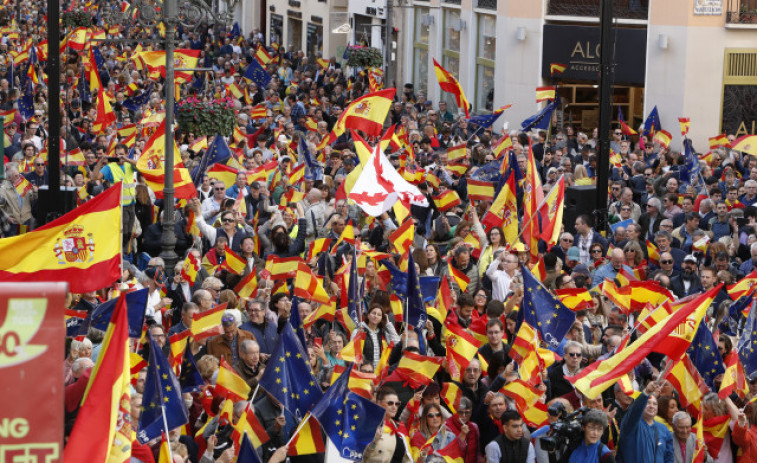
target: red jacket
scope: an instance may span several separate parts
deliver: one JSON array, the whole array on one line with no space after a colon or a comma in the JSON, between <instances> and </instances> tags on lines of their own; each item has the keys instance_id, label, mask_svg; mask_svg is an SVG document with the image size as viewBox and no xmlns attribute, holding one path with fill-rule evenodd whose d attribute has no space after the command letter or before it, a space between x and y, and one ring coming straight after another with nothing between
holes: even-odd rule
<instances>
[{"instance_id":1,"label":"red jacket","mask_svg":"<svg viewBox=\"0 0 757 463\"><path fill-rule=\"evenodd\" d=\"M749 427L741 427L737 422L732 431L732 439L741 449L741 455L737 458L738 463L749 463L757 461L757 426L753 425L746 425Z\"/></svg>"}]
</instances>

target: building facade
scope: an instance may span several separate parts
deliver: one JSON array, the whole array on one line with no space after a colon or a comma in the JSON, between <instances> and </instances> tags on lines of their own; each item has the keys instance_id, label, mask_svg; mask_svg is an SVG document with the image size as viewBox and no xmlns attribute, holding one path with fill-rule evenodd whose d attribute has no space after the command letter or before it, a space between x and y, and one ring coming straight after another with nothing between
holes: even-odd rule
<instances>
[{"instance_id":1,"label":"building facade","mask_svg":"<svg viewBox=\"0 0 757 463\"><path fill-rule=\"evenodd\" d=\"M458 78L475 112L482 113L507 104L513 104L499 120L497 130L519 128L522 121L544 106L535 102L535 87L555 84L563 102L553 121L558 125L570 124L579 129L590 130L598 125L599 41L599 13L601 0L412 0L412 6L405 10L402 27L407 32L398 59L399 81L413 83L416 91L424 91L435 101L443 98L454 108L454 101L450 95L440 93L433 66L433 58ZM636 128L654 106L658 107L664 129L673 134L675 146L679 146L678 117L690 117L694 146L700 151L707 150L707 138L724 132L742 135L757 132L757 0L614 0L614 61L613 122L617 123L619 110L629 125ZM566 65L562 75L551 76L551 63Z\"/></svg>"}]
</instances>

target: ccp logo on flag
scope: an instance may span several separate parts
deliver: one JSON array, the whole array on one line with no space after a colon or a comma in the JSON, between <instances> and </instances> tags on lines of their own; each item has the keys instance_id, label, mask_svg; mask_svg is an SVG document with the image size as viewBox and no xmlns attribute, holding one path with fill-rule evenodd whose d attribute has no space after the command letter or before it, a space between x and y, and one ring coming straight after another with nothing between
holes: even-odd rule
<instances>
[{"instance_id":1,"label":"ccp logo on flag","mask_svg":"<svg viewBox=\"0 0 757 463\"><path fill-rule=\"evenodd\" d=\"M7 313L5 320L0 328L0 368L16 365L33 359L44 353L48 347L44 345L33 345L27 344L39 330L45 315L47 307L47 299L43 298L19 299L12 298L8 300Z\"/></svg>"}]
</instances>

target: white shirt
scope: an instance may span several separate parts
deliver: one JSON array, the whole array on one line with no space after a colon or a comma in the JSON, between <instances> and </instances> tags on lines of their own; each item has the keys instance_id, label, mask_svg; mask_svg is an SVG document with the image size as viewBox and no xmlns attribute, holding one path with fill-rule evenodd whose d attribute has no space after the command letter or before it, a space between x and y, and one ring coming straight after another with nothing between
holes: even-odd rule
<instances>
[{"instance_id":1,"label":"white shirt","mask_svg":"<svg viewBox=\"0 0 757 463\"><path fill-rule=\"evenodd\" d=\"M161 298L159 289L156 289L148 294L147 305L145 314L147 318L148 317L153 318L157 324L162 325L162 315L159 309L157 309L158 304L161 302Z\"/></svg>"},{"instance_id":2,"label":"white shirt","mask_svg":"<svg viewBox=\"0 0 757 463\"><path fill-rule=\"evenodd\" d=\"M499 270L499 264L502 262L497 258L495 258L486 270L486 274L492 282L492 299L505 302L506 297L510 290L510 286L513 278L504 270Z\"/></svg>"}]
</instances>

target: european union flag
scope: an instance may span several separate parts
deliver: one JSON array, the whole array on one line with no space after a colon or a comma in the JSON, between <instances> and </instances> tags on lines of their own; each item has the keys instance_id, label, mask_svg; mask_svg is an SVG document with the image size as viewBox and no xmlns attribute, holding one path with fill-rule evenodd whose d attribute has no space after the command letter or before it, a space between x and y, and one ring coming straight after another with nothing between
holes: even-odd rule
<instances>
[{"instance_id":1,"label":"european union flag","mask_svg":"<svg viewBox=\"0 0 757 463\"><path fill-rule=\"evenodd\" d=\"M204 381L199 371L191 350L191 342L187 342L181 365L181 372L179 379L182 394L201 390L204 385Z\"/></svg>"},{"instance_id":2,"label":"european union flag","mask_svg":"<svg viewBox=\"0 0 757 463\"><path fill-rule=\"evenodd\" d=\"M130 292L125 295L127 307L129 326L129 338L138 338L141 336L148 296L148 290L147 288ZM116 305L118 298L109 300L95 308L90 315L90 326L102 330L106 330Z\"/></svg>"},{"instance_id":3,"label":"european union flag","mask_svg":"<svg viewBox=\"0 0 757 463\"><path fill-rule=\"evenodd\" d=\"M209 167L216 163L224 162L231 157L231 152L225 140L219 135L217 133L212 142L202 157L199 165L193 169L192 174L193 183L198 187L202 182L203 175Z\"/></svg>"},{"instance_id":4,"label":"european union flag","mask_svg":"<svg viewBox=\"0 0 757 463\"><path fill-rule=\"evenodd\" d=\"M661 123L657 107L658 106L654 106L644 123L642 134L647 136L652 135L657 131L661 130Z\"/></svg>"},{"instance_id":5,"label":"european union flag","mask_svg":"<svg viewBox=\"0 0 757 463\"><path fill-rule=\"evenodd\" d=\"M274 397L290 412L299 420L324 396L311 371L308 354L301 346L291 325L286 323L258 384Z\"/></svg>"},{"instance_id":6,"label":"european union flag","mask_svg":"<svg viewBox=\"0 0 757 463\"><path fill-rule=\"evenodd\" d=\"M699 158L694 154L693 145L693 140L686 138L684 141L684 163L680 170L679 176L681 181L685 183L694 184L699 176Z\"/></svg>"},{"instance_id":7,"label":"european union flag","mask_svg":"<svg viewBox=\"0 0 757 463\"><path fill-rule=\"evenodd\" d=\"M468 119L468 123L476 125L477 129L485 129L491 127L494 123L505 110L499 109L490 114L488 114L473 116Z\"/></svg>"},{"instance_id":8,"label":"european union flag","mask_svg":"<svg viewBox=\"0 0 757 463\"><path fill-rule=\"evenodd\" d=\"M389 258L381 261L391 274L391 283L393 291L396 295L402 299L407 299L408 274L402 271L397 267L394 264Z\"/></svg>"},{"instance_id":9,"label":"european union flag","mask_svg":"<svg viewBox=\"0 0 757 463\"><path fill-rule=\"evenodd\" d=\"M135 112L140 111L142 106L148 103L150 99L152 88L151 84L145 91L140 94L124 99L122 105L129 110Z\"/></svg>"},{"instance_id":10,"label":"european union flag","mask_svg":"<svg viewBox=\"0 0 757 463\"><path fill-rule=\"evenodd\" d=\"M744 310L752 304L753 296L751 295L741 297L732 303L729 308L729 312L727 317L724 317L718 327L721 332L730 336L738 336L740 323L744 320L742 313Z\"/></svg>"},{"instance_id":11,"label":"european union flag","mask_svg":"<svg viewBox=\"0 0 757 463\"><path fill-rule=\"evenodd\" d=\"M32 118L34 115L34 97L31 80L27 78L26 89L23 96L18 99L18 108L21 114L25 121Z\"/></svg>"},{"instance_id":12,"label":"european union flag","mask_svg":"<svg viewBox=\"0 0 757 463\"><path fill-rule=\"evenodd\" d=\"M360 325L362 318L362 301L359 294L359 280L357 268L357 263L356 248L353 247L352 258L350 267L350 271L348 287L348 313L356 325Z\"/></svg>"},{"instance_id":13,"label":"european union flag","mask_svg":"<svg viewBox=\"0 0 757 463\"><path fill-rule=\"evenodd\" d=\"M481 181L492 182L499 182L502 177L502 173L501 168L503 160L494 160L482 166L474 172L471 176L472 179Z\"/></svg>"},{"instance_id":14,"label":"european union flag","mask_svg":"<svg viewBox=\"0 0 757 463\"><path fill-rule=\"evenodd\" d=\"M107 68L105 60L100 51L98 47L94 46L92 49L93 54L100 79L103 86L107 86L110 80L110 76Z\"/></svg>"},{"instance_id":15,"label":"european union flag","mask_svg":"<svg viewBox=\"0 0 757 463\"><path fill-rule=\"evenodd\" d=\"M690 359L701 375L707 385L711 390L715 390L714 385L714 381L715 377L726 372L725 371L722 358L719 353L718 348L712 333L704 323L700 323L699 327L692 341L687 353Z\"/></svg>"},{"instance_id":16,"label":"european union flag","mask_svg":"<svg viewBox=\"0 0 757 463\"><path fill-rule=\"evenodd\" d=\"M407 298L407 323L417 329L423 328L428 318L425 304L421 295L421 291L412 253L410 253L408 259Z\"/></svg>"},{"instance_id":17,"label":"european union flag","mask_svg":"<svg viewBox=\"0 0 757 463\"><path fill-rule=\"evenodd\" d=\"M434 276L419 276L419 283L423 300L427 302L432 301L437 297L440 281L440 277Z\"/></svg>"},{"instance_id":18,"label":"european union flag","mask_svg":"<svg viewBox=\"0 0 757 463\"><path fill-rule=\"evenodd\" d=\"M88 102L92 102L92 96L89 87L89 85L84 75L84 71L82 71L82 74L79 79L77 85L78 90L82 101Z\"/></svg>"},{"instance_id":19,"label":"european union flag","mask_svg":"<svg viewBox=\"0 0 757 463\"><path fill-rule=\"evenodd\" d=\"M187 423L189 419L183 400L180 385L166 358L152 336L148 333L150 345L150 351L147 374L144 389L141 416L139 421L138 440L143 444L153 439L160 437L162 431L168 435L168 431Z\"/></svg>"},{"instance_id":20,"label":"european union flag","mask_svg":"<svg viewBox=\"0 0 757 463\"><path fill-rule=\"evenodd\" d=\"M549 127L553 111L560 105L560 99L559 95L556 95L554 100L550 101L543 109L536 114L528 118L522 122L522 129L525 133L534 129L545 130Z\"/></svg>"},{"instance_id":21,"label":"european union flag","mask_svg":"<svg viewBox=\"0 0 757 463\"><path fill-rule=\"evenodd\" d=\"M232 29L230 33L230 38L233 40L240 36L241 34L241 30L238 22L235 21L233 25Z\"/></svg>"},{"instance_id":22,"label":"european union flag","mask_svg":"<svg viewBox=\"0 0 757 463\"><path fill-rule=\"evenodd\" d=\"M753 302L746 324L745 328L737 345L737 351L747 376L757 370L757 305Z\"/></svg>"},{"instance_id":23,"label":"european union flag","mask_svg":"<svg viewBox=\"0 0 757 463\"><path fill-rule=\"evenodd\" d=\"M349 364L347 369L339 377L329 389L322 399L313 409L311 413L319 422L330 439L339 450L342 457L353 461L361 461L365 449L374 439L378 426L383 425L385 410L381 406L350 391L348 387L349 373L353 364Z\"/></svg>"},{"instance_id":24,"label":"european union flag","mask_svg":"<svg viewBox=\"0 0 757 463\"><path fill-rule=\"evenodd\" d=\"M266 88L271 79L271 77L268 73L256 60L252 60L252 61L247 68L244 75L244 78L253 82L256 83L259 88L264 89Z\"/></svg>"},{"instance_id":25,"label":"european union flag","mask_svg":"<svg viewBox=\"0 0 757 463\"><path fill-rule=\"evenodd\" d=\"M300 343L305 351L307 350L307 343L305 337L304 329L304 325L299 312L298 303L298 297L294 297L292 301L292 305L288 322L292 327L296 334Z\"/></svg>"},{"instance_id":26,"label":"european union flag","mask_svg":"<svg viewBox=\"0 0 757 463\"><path fill-rule=\"evenodd\" d=\"M323 179L323 169L313 158L313 156L306 144L304 137L299 137L298 152L298 157L304 160L306 167L305 178L316 181Z\"/></svg>"},{"instance_id":27,"label":"european union flag","mask_svg":"<svg viewBox=\"0 0 757 463\"><path fill-rule=\"evenodd\" d=\"M262 463L260 457L254 447L246 432L243 437L237 458L236 463Z\"/></svg>"},{"instance_id":28,"label":"european union flag","mask_svg":"<svg viewBox=\"0 0 757 463\"><path fill-rule=\"evenodd\" d=\"M575 314L560 301L553 297L541 284L526 267L522 266L522 272L524 288L523 301L519 310L516 331L520 328L520 324L524 321L538 330L543 340L548 343L550 349L556 349L571 327L575 320Z\"/></svg>"}]
</instances>

